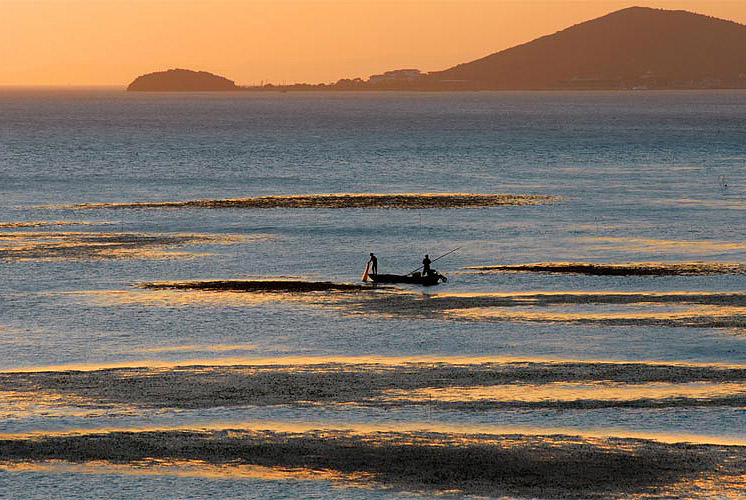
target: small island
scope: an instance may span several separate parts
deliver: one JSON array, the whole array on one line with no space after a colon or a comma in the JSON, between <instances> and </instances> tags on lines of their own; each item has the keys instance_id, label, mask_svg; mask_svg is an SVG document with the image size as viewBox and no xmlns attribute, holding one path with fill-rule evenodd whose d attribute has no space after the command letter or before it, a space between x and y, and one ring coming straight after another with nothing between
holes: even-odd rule
<instances>
[{"instance_id":1,"label":"small island","mask_svg":"<svg viewBox=\"0 0 746 500\"><path fill-rule=\"evenodd\" d=\"M424 73L416 69L399 69L364 78L342 78L335 83L247 86L236 86L233 81L209 73L184 70L172 70L140 76L129 86L128 90L190 91L243 90L252 91L345 90L399 90L422 91L487 90L626 90L649 89L746 89L746 25L684 11L630 7L572 26L553 34L468 62L440 71Z\"/></svg>"},{"instance_id":2,"label":"small island","mask_svg":"<svg viewBox=\"0 0 746 500\"><path fill-rule=\"evenodd\" d=\"M234 81L205 71L195 71L184 69L171 69L166 71L155 72L139 76L127 87L127 91L224 91L239 90Z\"/></svg>"}]
</instances>

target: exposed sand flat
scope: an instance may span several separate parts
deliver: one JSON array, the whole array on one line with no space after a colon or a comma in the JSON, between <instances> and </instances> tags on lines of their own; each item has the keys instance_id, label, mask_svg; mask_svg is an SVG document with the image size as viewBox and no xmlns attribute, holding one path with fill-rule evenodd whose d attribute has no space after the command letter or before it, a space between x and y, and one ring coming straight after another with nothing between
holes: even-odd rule
<instances>
[{"instance_id":1,"label":"exposed sand flat","mask_svg":"<svg viewBox=\"0 0 746 500\"><path fill-rule=\"evenodd\" d=\"M458 434L434 432L358 432L335 430L316 430L304 432L286 432L225 429L221 430L190 430L115 432L0 439L0 459L5 469L31 461L106 462L141 466L187 461L235 468L234 473L240 477L240 466L252 465L300 470L320 470L326 472L323 479L353 478L401 488L499 496L504 495L534 498L616 498L640 495L663 498L687 498L718 494L720 498L735 497L744 487L743 468L746 452L743 447L712 445L670 444L638 439L600 439L561 435L530 435Z\"/></svg>"},{"instance_id":2,"label":"exposed sand flat","mask_svg":"<svg viewBox=\"0 0 746 500\"><path fill-rule=\"evenodd\" d=\"M166 234L77 232L0 232L0 260L14 261L39 260L84 260L107 259L149 259L158 260L194 257L200 255L192 252L176 252L172 249L193 245L228 245L251 240L263 236L249 236L171 233Z\"/></svg>"},{"instance_id":3,"label":"exposed sand flat","mask_svg":"<svg viewBox=\"0 0 746 500\"><path fill-rule=\"evenodd\" d=\"M156 408L209 408L223 406L306 404L351 404L380 407L414 405L464 409L511 408L568 408L635 407L640 408L724 406L746 406L746 368L652 364L648 363L537 362L488 362L476 364L410 362L397 364L357 363L336 363L297 365L180 366L157 368L115 368L98 370L0 373L0 392L18 408L26 401L46 401L50 405L63 405L79 407L120 405Z\"/></svg>"},{"instance_id":4,"label":"exposed sand flat","mask_svg":"<svg viewBox=\"0 0 746 500\"><path fill-rule=\"evenodd\" d=\"M154 282L144 283L137 285L141 288L157 290L162 289L185 290L230 291L257 292L273 292L302 293L324 291L350 291L371 290L371 285L325 282L315 282L295 280L215 280L216 281Z\"/></svg>"},{"instance_id":5,"label":"exposed sand flat","mask_svg":"<svg viewBox=\"0 0 746 500\"><path fill-rule=\"evenodd\" d=\"M733 274L746 274L746 264L707 262L661 263L644 262L624 263L611 263L607 264L580 262L548 262L516 265L476 266L465 267L468 270L490 272L528 272L551 273L564 273L607 276L665 276L688 275Z\"/></svg>"},{"instance_id":6,"label":"exposed sand flat","mask_svg":"<svg viewBox=\"0 0 746 500\"><path fill-rule=\"evenodd\" d=\"M558 197L539 195L501 194L433 193L367 194L340 193L342 194L318 194L283 196L265 196L231 199L210 199L183 201L127 203L95 203L66 206L60 208L88 209L111 208L117 209L136 208L231 208L254 209L281 208L318 208L413 209L458 208L548 204L557 201Z\"/></svg>"}]
</instances>

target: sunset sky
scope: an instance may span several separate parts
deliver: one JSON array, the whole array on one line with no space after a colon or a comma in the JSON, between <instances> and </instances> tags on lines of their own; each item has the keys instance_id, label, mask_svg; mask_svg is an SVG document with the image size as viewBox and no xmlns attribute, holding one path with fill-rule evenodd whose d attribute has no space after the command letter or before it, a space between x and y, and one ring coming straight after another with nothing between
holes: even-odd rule
<instances>
[{"instance_id":1,"label":"sunset sky","mask_svg":"<svg viewBox=\"0 0 746 500\"><path fill-rule=\"evenodd\" d=\"M413 0L387 1L353 0L327 1L181 0L0 0L0 85L125 85L140 74L177 67L211 71L235 80L238 84L318 82L329 82L401 68L416 68L426 71L439 70L486 55L621 8L636 5L687 10L746 23L746 0L691 0L623 1L575 0L458 0L436 1Z\"/></svg>"}]
</instances>

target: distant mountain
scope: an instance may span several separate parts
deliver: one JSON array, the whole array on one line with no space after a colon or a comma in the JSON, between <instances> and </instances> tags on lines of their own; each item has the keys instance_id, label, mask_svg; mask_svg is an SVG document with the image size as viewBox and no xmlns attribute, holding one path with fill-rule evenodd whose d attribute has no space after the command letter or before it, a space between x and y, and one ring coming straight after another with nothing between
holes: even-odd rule
<instances>
[{"instance_id":1,"label":"distant mountain","mask_svg":"<svg viewBox=\"0 0 746 500\"><path fill-rule=\"evenodd\" d=\"M412 69L391 71L364 79L343 79L334 84L265 85L260 87L237 87L231 80L205 72L177 69L140 76L129 85L128 90L153 91L240 90L271 91L304 90L535 90L558 89L647 89L746 88L746 26L737 23L688 12L636 7L631 7L571 27L551 35L445 70L424 74Z\"/></svg>"},{"instance_id":2,"label":"distant mountain","mask_svg":"<svg viewBox=\"0 0 746 500\"><path fill-rule=\"evenodd\" d=\"M183 69L172 69L166 71L156 72L143 75L136 78L127 88L128 91L214 91L235 90L239 89L232 80L203 71L195 71Z\"/></svg>"},{"instance_id":3,"label":"distant mountain","mask_svg":"<svg viewBox=\"0 0 746 500\"><path fill-rule=\"evenodd\" d=\"M631 7L576 25L551 35L442 71L430 73L427 77L429 87L495 89L625 88L689 88L746 87L746 26L732 22L683 11L676 11L637 7Z\"/></svg>"}]
</instances>

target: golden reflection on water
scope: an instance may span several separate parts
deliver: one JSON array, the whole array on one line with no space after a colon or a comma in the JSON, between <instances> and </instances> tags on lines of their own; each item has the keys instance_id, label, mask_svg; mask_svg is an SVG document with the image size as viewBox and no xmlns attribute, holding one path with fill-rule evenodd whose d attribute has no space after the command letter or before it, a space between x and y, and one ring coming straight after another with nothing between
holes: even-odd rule
<instances>
[{"instance_id":1,"label":"golden reflection on water","mask_svg":"<svg viewBox=\"0 0 746 500\"><path fill-rule=\"evenodd\" d=\"M80 292L91 298L92 304L104 307L126 305L143 305L159 307L211 306L215 307L226 306L246 306L259 305L280 300L294 302L303 302L310 303L315 302L305 295L293 294L263 293L233 291L181 290L112 290L110 291L100 291Z\"/></svg>"},{"instance_id":2,"label":"golden reflection on water","mask_svg":"<svg viewBox=\"0 0 746 500\"><path fill-rule=\"evenodd\" d=\"M26 373L76 371L93 371L126 368L162 369L197 366L213 367L230 366L259 366L263 367L338 364L362 365L367 364L393 366L416 363L435 364L460 364L464 365L492 363L539 363L554 364L577 363L624 364L640 365L641 368L647 365L662 366L717 368L746 368L744 363L666 361L650 360L614 360L591 358L561 359L546 357L492 356L467 356L419 355L417 356L304 356L250 357L209 358L205 359L188 359L173 361L138 360L129 362L114 363L45 365L20 367L0 370L0 373Z\"/></svg>"},{"instance_id":3,"label":"golden reflection on water","mask_svg":"<svg viewBox=\"0 0 746 500\"><path fill-rule=\"evenodd\" d=\"M615 244L620 250L632 252L657 253L698 253L702 254L709 253L718 253L741 251L746 250L746 243L720 241L716 242L706 241L683 241L659 239L633 238L619 237L596 237L592 238L582 238L581 241L590 242Z\"/></svg>"},{"instance_id":4,"label":"golden reflection on water","mask_svg":"<svg viewBox=\"0 0 746 500\"><path fill-rule=\"evenodd\" d=\"M164 476L226 480L248 479L267 480L326 481L363 481L371 478L372 474L362 473L347 474L330 470L299 468L269 467L254 465L241 465L237 464L217 465L198 460L173 460L153 459L133 464L117 464L105 461L93 461L80 464L61 461L27 462L0 462L0 470L12 472L32 472L101 475L108 474L139 476Z\"/></svg>"},{"instance_id":5,"label":"golden reflection on water","mask_svg":"<svg viewBox=\"0 0 746 500\"><path fill-rule=\"evenodd\" d=\"M0 418L27 418L42 415L46 417L85 417L102 416L116 410L117 414L136 412L135 406L113 403L107 403L67 393L61 393L51 390L34 390L32 391L0 391Z\"/></svg>"},{"instance_id":6,"label":"golden reflection on water","mask_svg":"<svg viewBox=\"0 0 746 500\"><path fill-rule=\"evenodd\" d=\"M679 384L675 383L629 384L606 382L577 383L551 382L544 384L511 384L469 387L427 388L412 390L403 390L397 389L382 391L383 399L392 401L443 402L512 401L529 402L552 401L574 401L583 400L624 401L646 399L687 398L702 399L746 395L746 383L718 383L700 382Z\"/></svg>"},{"instance_id":7,"label":"golden reflection on water","mask_svg":"<svg viewBox=\"0 0 746 500\"><path fill-rule=\"evenodd\" d=\"M0 259L19 261L39 260L43 261L56 260L123 259L144 259L155 260L188 258L209 255L193 252L177 252L172 249L192 245L231 245L257 239L267 239L267 235L256 235L252 236L175 233L160 234L132 233L64 232L1 232L0 242L6 242L5 246L0 247Z\"/></svg>"},{"instance_id":8,"label":"golden reflection on water","mask_svg":"<svg viewBox=\"0 0 746 500\"><path fill-rule=\"evenodd\" d=\"M478 321L590 322L622 322L632 324L655 324L665 326L724 327L738 328L746 325L746 294L737 293L655 292L572 292L490 293L485 294L453 293L425 295L396 290L308 291L301 293L291 291L270 291L167 289L157 289L74 292L87 297L93 305L104 307L126 305L141 305L164 308L197 306L208 307L249 307L274 302L282 302L324 308L346 314L374 314L383 318L415 317Z\"/></svg>"},{"instance_id":9,"label":"golden reflection on water","mask_svg":"<svg viewBox=\"0 0 746 500\"><path fill-rule=\"evenodd\" d=\"M91 291L73 293L89 297L93 305L104 307L126 305L143 305L155 307L174 307L199 306L222 307L226 306L237 307L259 305L272 302L280 302L323 306L333 308L345 308L353 293L358 301L373 298L376 294L385 293L393 295L399 292L387 290L385 292L373 290L340 291L336 290L306 291L302 292L286 291L202 290L201 289L158 289Z\"/></svg>"},{"instance_id":10,"label":"golden reflection on water","mask_svg":"<svg viewBox=\"0 0 746 500\"><path fill-rule=\"evenodd\" d=\"M185 352L221 352L241 350L248 351L252 351L257 349L257 344L235 344L231 345L194 345L168 346L147 348L135 349L130 352L145 353Z\"/></svg>"},{"instance_id":11,"label":"golden reflection on water","mask_svg":"<svg viewBox=\"0 0 746 500\"><path fill-rule=\"evenodd\" d=\"M0 229L32 228L36 227L57 226L82 226L105 225L111 225L115 223L109 222L74 221L26 221L24 222L10 222L0 223Z\"/></svg>"},{"instance_id":12,"label":"golden reflection on water","mask_svg":"<svg viewBox=\"0 0 746 500\"><path fill-rule=\"evenodd\" d=\"M637 497L643 499L646 498L656 499L665 498L707 498L715 500L744 500L746 497L746 475L720 474L705 473L694 479L686 479L665 488L661 491L655 494L647 495L640 495Z\"/></svg>"},{"instance_id":13,"label":"golden reflection on water","mask_svg":"<svg viewBox=\"0 0 746 500\"><path fill-rule=\"evenodd\" d=\"M746 321L746 307L698 305L700 306L681 307L676 310L670 310L663 312L655 311L603 312L557 312L518 310L514 307L509 308L499 307L481 307L458 309L447 309L442 312L448 319L487 320L532 321L545 322L586 322L623 321L647 323L654 322L675 322L679 323L699 321L718 323L723 321L737 323ZM640 304L635 304L631 307L637 309Z\"/></svg>"},{"instance_id":14,"label":"golden reflection on water","mask_svg":"<svg viewBox=\"0 0 746 500\"><path fill-rule=\"evenodd\" d=\"M723 209L721 208L736 210L742 210L746 209L746 201L740 200L708 200L685 198L680 198L682 199L673 200L674 203L689 205L697 205L703 207Z\"/></svg>"},{"instance_id":15,"label":"golden reflection on water","mask_svg":"<svg viewBox=\"0 0 746 500\"><path fill-rule=\"evenodd\" d=\"M382 438L379 433L413 433L413 438L428 439L427 433L450 434L450 441L464 443L481 442L508 437L520 442L525 436L550 438L554 442L565 439L575 442L589 440L598 445L604 445L599 440L613 438L650 440L668 444L680 443L746 446L746 437L701 435L690 433L661 433L609 428L583 429L564 427L541 427L477 424L444 423L425 421L359 423L322 421L282 422L268 421L233 421L211 422L178 426L103 427L92 429L69 429L61 431L35 431L20 433L0 433L0 439L30 439L95 435L103 435L116 432L138 433L161 432L263 432L305 434L309 433L317 437L324 437L325 433L345 432L355 436L367 437L368 442L376 442Z\"/></svg>"}]
</instances>

